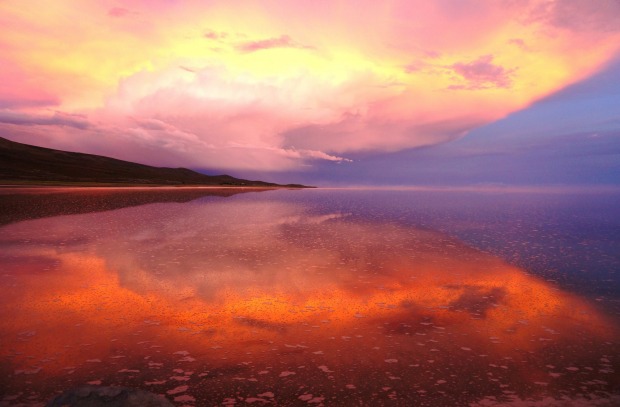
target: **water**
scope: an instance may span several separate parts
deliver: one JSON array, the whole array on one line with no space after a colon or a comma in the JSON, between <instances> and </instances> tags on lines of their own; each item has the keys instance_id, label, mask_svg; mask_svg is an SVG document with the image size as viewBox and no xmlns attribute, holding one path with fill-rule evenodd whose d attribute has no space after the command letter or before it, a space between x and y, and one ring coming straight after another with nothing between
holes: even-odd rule
<instances>
[{"instance_id":1,"label":"water","mask_svg":"<svg viewBox=\"0 0 620 407\"><path fill-rule=\"evenodd\" d=\"M620 216L618 194L552 194L346 190L188 190L57 189L44 192L4 190L0 197L0 405L40 405L65 390L86 384L140 388L165 396L176 405L487 405L614 405L618 403Z\"/></svg>"}]
</instances>

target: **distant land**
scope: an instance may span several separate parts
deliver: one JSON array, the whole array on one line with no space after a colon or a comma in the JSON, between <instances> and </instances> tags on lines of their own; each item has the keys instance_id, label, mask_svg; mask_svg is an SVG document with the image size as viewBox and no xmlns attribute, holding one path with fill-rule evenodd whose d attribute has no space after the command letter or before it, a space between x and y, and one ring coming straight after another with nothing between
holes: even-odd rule
<instances>
[{"instance_id":1,"label":"distant land","mask_svg":"<svg viewBox=\"0 0 620 407\"><path fill-rule=\"evenodd\" d=\"M171 186L270 187L307 188L307 186L296 184L283 185L279 184L241 179L226 175L209 176L184 168L155 167L102 156L51 149L19 143L0 137L0 185L55 186Z\"/></svg>"}]
</instances>

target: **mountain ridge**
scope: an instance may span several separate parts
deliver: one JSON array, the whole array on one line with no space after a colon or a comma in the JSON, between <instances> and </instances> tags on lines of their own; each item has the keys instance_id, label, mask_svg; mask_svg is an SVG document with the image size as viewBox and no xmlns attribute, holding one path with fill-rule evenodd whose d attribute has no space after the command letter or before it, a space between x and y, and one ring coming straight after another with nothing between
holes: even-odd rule
<instances>
[{"instance_id":1,"label":"mountain ridge","mask_svg":"<svg viewBox=\"0 0 620 407\"><path fill-rule=\"evenodd\" d=\"M185 168L156 167L99 155L59 150L16 142L0 137L0 184L17 185L95 185L176 186L227 186L308 188L308 186L297 184L280 184L236 178L229 175L207 175Z\"/></svg>"}]
</instances>

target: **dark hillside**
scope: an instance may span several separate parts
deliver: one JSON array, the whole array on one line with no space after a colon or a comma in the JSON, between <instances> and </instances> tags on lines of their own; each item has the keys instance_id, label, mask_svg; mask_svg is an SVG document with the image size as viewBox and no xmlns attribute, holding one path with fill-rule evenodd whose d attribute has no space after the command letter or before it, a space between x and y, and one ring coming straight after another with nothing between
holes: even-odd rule
<instances>
[{"instance_id":1,"label":"dark hillside","mask_svg":"<svg viewBox=\"0 0 620 407\"><path fill-rule=\"evenodd\" d=\"M269 187L284 186L260 181L251 181L232 177L227 175L209 176L184 168L176 168L154 167L97 155L70 152L40 147L14 142L0 137L0 184L21 185L64 185L87 184L158 185L192 185L215 186L248 186ZM285 185L289 187L304 187L300 185Z\"/></svg>"}]
</instances>

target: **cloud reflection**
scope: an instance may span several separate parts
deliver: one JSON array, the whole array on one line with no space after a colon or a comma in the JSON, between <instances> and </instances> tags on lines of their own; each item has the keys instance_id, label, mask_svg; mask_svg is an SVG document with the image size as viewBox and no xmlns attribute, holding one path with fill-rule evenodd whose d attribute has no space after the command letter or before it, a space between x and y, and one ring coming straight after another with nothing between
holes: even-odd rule
<instances>
[{"instance_id":1,"label":"cloud reflection","mask_svg":"<svg viewBox=\"0 0 620 407\"><path fill-rule=\"evenodd\" d=\"M607 391L611 382L599 379L611 375L617 327L587 302L521 270L439 233L368 219L362 221L346 213L314 212L301 206L275 201L226 200L195 204L163 203L104 212L33 220L4 226L0 239L5 267L0 292L4 317L1 321L3 368L15 393L29 387L26 381L36 378L48 395L72 382L96 381L142 387L175 396L179 385L189 386L177 391L200 402L258 398L270 402L357 403L373 400L406 404L422 398L430 404L527 400L558 396L579 384L600 395Z\"/></svg>"}]
</instances>

